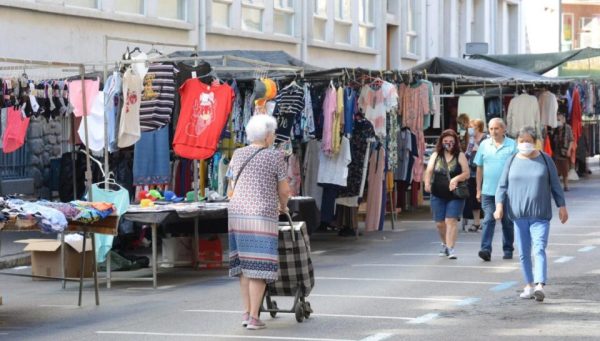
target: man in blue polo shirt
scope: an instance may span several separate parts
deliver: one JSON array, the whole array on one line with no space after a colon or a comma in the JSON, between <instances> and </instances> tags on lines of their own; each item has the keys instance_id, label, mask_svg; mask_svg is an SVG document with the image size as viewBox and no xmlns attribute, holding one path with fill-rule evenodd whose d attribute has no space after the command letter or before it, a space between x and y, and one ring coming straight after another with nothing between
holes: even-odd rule
<instances>
[{"instance_id":1,"label":"man in blue polo shirt","mask_svg":"<svg viewBox=\"0 0 600 341\"><path fill-rule=\"evenodd\" d=\"M490 261L492 250L492 244L496 222L493 216L496 207L495 196L499 179L503 171L506 162L517 152L516 143L513 139L505 136L506 125L501 118L494 118L488 123L490 138L482 141L475 157L474 162L477 166L476 182L477 184L477 199L481 202L484 213L483 229L481 247L479 253L479 257L486 261ZM505 214L502 219L503 243L504 259L512 259L513 255L514 231L513 223Z\"/></svg>"}]
</instances>

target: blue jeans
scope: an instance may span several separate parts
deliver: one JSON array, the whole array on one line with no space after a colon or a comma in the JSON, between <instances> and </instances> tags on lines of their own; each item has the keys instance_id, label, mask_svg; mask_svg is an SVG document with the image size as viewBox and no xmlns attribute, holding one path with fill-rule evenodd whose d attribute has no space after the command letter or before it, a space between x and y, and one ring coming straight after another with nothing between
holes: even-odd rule
<instances>
[{"instance_id":1,"label":"blue jeans","mask_svg":"<svg viewBox=\"0 0 600 341\"><path fill-rule=\"evenodd\" d=\"M519 250L521 267L526 283L540 283L545 284L547 277L547 262L545 250L547 245L550 225L548 220L530 219L517 219L514 223L514 227L517 239L517 245ZM532 251L533 251L535 262L535 275L532 269Z\"/></svg>"},{"instance_id":2,"label":"blue jeans","mask_svg":"<svg viewBox=\"0 0 600 341\"><path fill-rule=\"evenodd\" d=\"M483 229L482 233L481 250L486 250L492 253L492 243L496 224L496 220L494 219L493 214L496 208L495 196L482 195L481 200L482 208L484 212ZM514 233L513 224L508 216L506 211L501 221L503 234L503 248L504 254L512 254L514 249L513 245L514 241Z\"/></svg>"}]
</instances>

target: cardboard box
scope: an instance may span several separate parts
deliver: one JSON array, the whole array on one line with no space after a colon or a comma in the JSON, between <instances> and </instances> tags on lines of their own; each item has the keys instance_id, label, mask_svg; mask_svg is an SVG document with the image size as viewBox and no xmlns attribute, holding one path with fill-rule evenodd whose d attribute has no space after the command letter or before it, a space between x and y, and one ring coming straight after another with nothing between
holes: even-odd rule
<instances>
[{"instance_id":1,"label":"cardboard box","mask_svg":"<svg viewBox=\"0 0 600 341\"><path fill-rule=\"evenodd\" d=\"M190 266L192 263L192 257L193 253L192 246L192 237L171 237L162 239L162 258L161 267Z\"/></svg>"},{"instance_id":2,"label":"cardboard box","mask_svg":"<svg viewBox=\"0 0 600 341\"><path fill-rule=\"evenodd\" d=\"M61 258L61 242L53 239L28 239L26 240L20 240L15 242L28 244L23 250L31 252L32 275L37 276L62 277L60 262ZM81 254L83 251L83 240L77 241L65 241L65 278L79 278L81 273ZM94 255L92 251L92 247L91 238L86 241L84 277L88 278L92 277L92 263ZM34 277L33 280L41 280Z\"/></svg>"}]
</instances>

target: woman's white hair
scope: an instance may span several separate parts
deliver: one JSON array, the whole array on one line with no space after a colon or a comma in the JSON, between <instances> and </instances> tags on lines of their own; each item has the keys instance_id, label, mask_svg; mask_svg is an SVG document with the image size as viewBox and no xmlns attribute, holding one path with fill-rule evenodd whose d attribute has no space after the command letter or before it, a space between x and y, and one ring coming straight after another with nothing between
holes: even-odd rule
<instances>
[{"instance_id":1,"label":"woman's white hair","mask_svg":"<svg viewBox=\"0 0 600 341\"><path fill-rule=\"evenodd\" d=\"M245 128L247 138L251 143L259 141L265 140L269 133L275 133L277 126L277 122L275 118L269 115L265 114L257 114L252 116Z\"/></svg>"}]
</instances>

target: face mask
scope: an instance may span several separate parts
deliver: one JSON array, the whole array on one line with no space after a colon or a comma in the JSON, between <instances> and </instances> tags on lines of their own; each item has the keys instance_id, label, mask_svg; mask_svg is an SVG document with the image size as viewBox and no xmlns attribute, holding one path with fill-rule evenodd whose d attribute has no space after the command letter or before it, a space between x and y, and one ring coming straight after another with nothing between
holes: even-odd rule
<instances>
[{"instance_id":1,"label":"face mask","mask_svg":"<svg viewBox=\"0 0 600 341\"><path fill-rule=\"evenodd\" d=\"M475 134L474 128L469 128L468 131L469 135L471 135L471 136Z\"/></svg>"},{"instance_id":2,"label":"face mask","mask_svg":"<svg viewBox=\"0 0 600 341\"><path fill-rule=\"evenodd\" d=\"M520 154L525 155L530 155L535 149L534 145L531 143L519 143L517 147L519 151Z\"/></svg>"},{"instance_id":3,"label":"face mask","mask_svg":"<svg viewBox=\"0 0 600 341\"><path fill-rule=\"evenodd\" d=\"M454 143L443 143L443 146L445 150L450 152L450 150L451 152L454 146Z\"/></svg>"}]
</instances>

